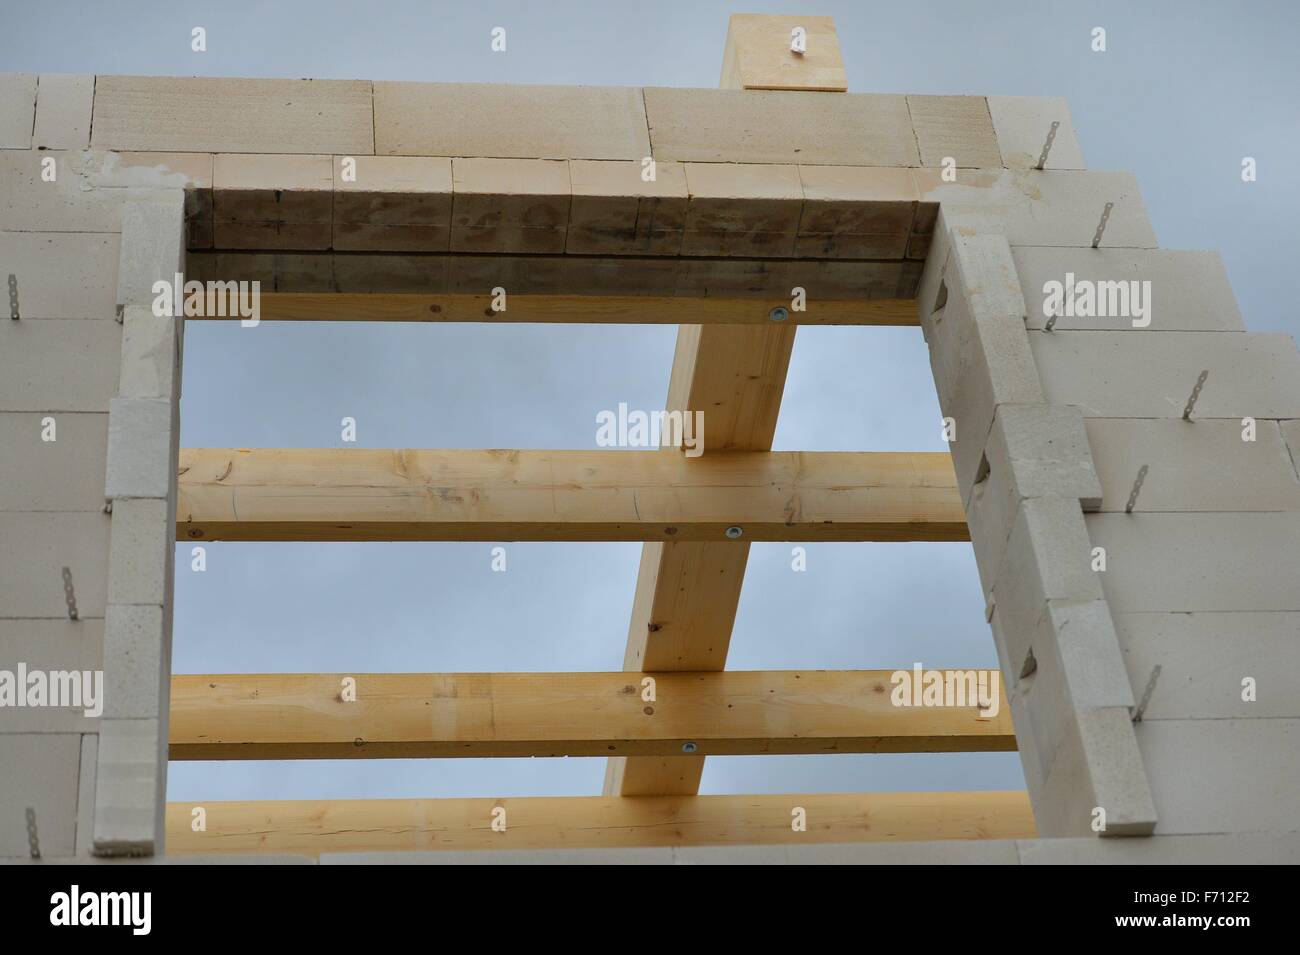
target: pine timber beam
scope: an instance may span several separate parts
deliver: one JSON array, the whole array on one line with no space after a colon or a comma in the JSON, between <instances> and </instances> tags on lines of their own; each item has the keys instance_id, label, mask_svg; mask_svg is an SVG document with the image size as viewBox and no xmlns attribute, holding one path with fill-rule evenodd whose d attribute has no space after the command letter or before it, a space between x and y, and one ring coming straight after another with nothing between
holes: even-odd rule
<instances>
[{"instance_id":1,"label":"pine timber beam","mask_svg":"<svg viewBox=\"0 0 1300 955\"><path fill-rule=\"evenodd\" d=\"M260 302L260 321L486 322L499 323L677 324L685 313L698 323L771 325L773 308L784 308L785 321L794 325L842 325L917 326L916 299L902 298L809 301L807 311L791 311L789 298L738 298L618 295L509 295L505 311L494 310L491 294L345 293L298 293L262 292ZM198 320L240 320L235 308L227 307L224 315L199 315Z\"/></svg>"},{"instance_id":2,"label":"pine timber beam","mask_svg":"<svg viewBox=\"0 0 1300 955\"><path fill-rule=\"evenodd\" d=\"M729 547L713 541L696 543L655 541L644 545L633 602L624 666L631 671L720 670L724 669L748 557L748 541ZM728 450L767 451L771 449L796 330L793 326L720 327L681 324L669 384L667 409L708 408L711 423L722 419L722 429L713 424L713 440ZM821 90L826 84L822 66L835 66L827 60L808 61L790 51L790 24L779 17L733 17L729 24L720 86L732 89L746 88L746 73L758 67L770 72L774 56L783 89ZM681 759L612 757L608 762L603 792L608 795L665 795L698 793L704 756ZM833 21L818 23L819 34L834 37Z\"/></svg>"},{"instance_id":3,"label":"pine timber beam","mask_svg":"<svg viewBox=\"0 0 1300 955\"><path fill-rule=\"evenodd\" d=\"M898 453L712 452L690 459L679 450L531 451L306 449L182 449L179 458L177 536L179 540L404 540L695 541L733 568L751 541L969 540L949 455L939 452ZM736 423L726 407L700 401L687 407L706 407L732 434ZM733 525L743 528L743 540L727 540L725 530Z\"/></svg>"},{"instance_id":4,"label":"pine timber beam","mask_svg":"<svg viewBox=\"0 0 1300 955\"><path fill-rule=\"evenodd\" d=\"M225 802L168 803L166 811L167 855L223 853L278 853L317 856L323 853L431 850L578 848L1011 839L1034 838L1036 831L1027 795L1024 791L685 796L626 798L612 797L561 797ZM804 809L807 831L794 831L791 822L796 808ZM203 808L207 830L194 832L192 809ZM493 831L493 820L504 821L504 831Z\"/></svg>"},{"instance_id":5,"label":"pine timber beam","mask_svg":"<svg viewBox=\"0 0 1300 955\"><path fill-rule=\"evenodd\" d=\"M177 760L588 756L639 755L682 757L683 746L692 742L699 753L720 755L1012 751L1017 747L1006 701L1000 697L995 715L982 719L978 707L900 707L892 704L891 670L664 673L653 677L653 700L646 700L645 674L606 673L317 674L177 675L171 679L170 758ZM354 679L355 699L344 699L344 679Z\"/></svg>"}]
</instances>

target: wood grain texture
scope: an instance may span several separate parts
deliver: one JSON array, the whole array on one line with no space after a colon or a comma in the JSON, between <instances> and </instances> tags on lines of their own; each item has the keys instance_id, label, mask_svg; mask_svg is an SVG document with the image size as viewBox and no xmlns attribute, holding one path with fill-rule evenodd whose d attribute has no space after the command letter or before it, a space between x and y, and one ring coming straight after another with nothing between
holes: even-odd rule
<instances>
[{"instance_id":1,"label":"wood grain texture","mask_svg":"<svg viewBox=\"0 0 1300 955\"><path fill-rule=\"evenodd\" d=\"M949 456L940 452L896 453L709 452L692 460L679 451L509 451L318 449L182 449L179 462L177 530L179 540L691 540L738 551L751 540L965 540L967 531ZM743 540L728 540L723 532L733 524L743 527Z\"/></svg>"},{"instance_id":2,"label":"wood grain texture","mask_svg":"<svg viewBox=\"0 0 1300 955\"><path fill-rule=\"evenodd\" d=\"M1036 834L1027 794L1023 791L953 792L725 796L492 798L168 803L165 817L168 855L268 852L315 856L327 852L481 849L516 849L870 842L1033 838ZM206 832L193 832L191 810L200 805L206 812ZM791 823L794 808L806 811L807 831L793 831ZM505 831L492 831L494 810L504 810Z\"/></svg>"},{"instance_id":3,"label":"wood grain texture","mask_svg":"<svg viewBox=\"0 0 1300 955\"><path fill-rule=\"evenodd\" d=\"M174 760L233 759L305 759L650 755L679 758L688 742L702 754L749 754L1014 751L1015 738L1005 697L993 718L983 719L976 707L897 707L891 701L893 670L666 673L654 675L648 700L644 673L457 673L181 675L171 677L170 758ZM355 699L343 699L346 677L354 680Z\"/></svg>"}]
</instances>

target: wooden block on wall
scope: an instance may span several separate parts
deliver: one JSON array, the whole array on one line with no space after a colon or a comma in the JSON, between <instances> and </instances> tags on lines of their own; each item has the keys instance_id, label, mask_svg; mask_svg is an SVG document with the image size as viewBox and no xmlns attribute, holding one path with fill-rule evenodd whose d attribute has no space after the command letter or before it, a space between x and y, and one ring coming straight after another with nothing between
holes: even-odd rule
<instances>
[{"instance_id":1,"label":"wooden block on wall","mask_svg":"<svg viewBox=\"0 0 1300 955\"><path fill-rule=\"evenodd\" d=\"M769 89L776 90L847 91L847 81L833 19L827 16L792 16L753 14L734 14L730 17L725 47L720 87L732 89ZM791 35L795 27L804 29L806 50L801 54L792 52Z\"/></svg>"}]
</instances>

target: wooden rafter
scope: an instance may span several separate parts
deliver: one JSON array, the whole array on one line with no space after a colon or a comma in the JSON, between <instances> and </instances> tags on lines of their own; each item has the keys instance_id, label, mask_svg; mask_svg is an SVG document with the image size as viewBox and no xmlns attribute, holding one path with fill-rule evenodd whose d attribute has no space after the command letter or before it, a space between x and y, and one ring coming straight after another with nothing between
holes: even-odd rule
<instances>
[{"instance_id":1,"label":"wooden rafter","mask_svg":"<svg viewBox=\"0 0 1300 955\"><path fill-rule=\"evenodd\" d=\"M736 452L706 453L692 460L680 451L482 451L327 449L184 449L179 460L178 538L214 540L665 540L710 541L734 564L749 541L967 540L968 534L949 456L943 453ZM715 402L705 424L716 422L731 435L755 426L748 394L736 394L734 404ZM743 528L740 542L725 538L731 526ZM715 440L706 427L704 444Z\"/></svg>"},{"instance_id":2,"label":"wooden rafter","mask_svg":"<svg viewBox=\"0 0 1300 955\"><path fill-rule=\"evenodd\" d=\"M760 795L750 796L586 797L478 799L295 801L168 803L166 815L168 855L261 852L318 855L325 852L429 850L579 848L907 841L1033 838L1036 833L1027 794L1023 791ZM202 808L205 830L195 831L193 809ZM806 832L793 826L797 809L804 810ZM493 831L493 820L505 830Z\"/></svg>"},{"instance_id":3,"label":"wooden rafter","mask_svg":"<svg viewBox=\"0 0 1300 955\"><path fill-rule=\"evenodd\" d=\"M892 704L891 670L665 673L654 676L622 673L284 674L172 676L169 756L173 759L279 759L650 755L680 758L686 744L703 754L750 754L1014 751L1015 739L1005 699L999 696L995 715L982 719L977 707L899 707Z\"/></svg>"}]
</instances>

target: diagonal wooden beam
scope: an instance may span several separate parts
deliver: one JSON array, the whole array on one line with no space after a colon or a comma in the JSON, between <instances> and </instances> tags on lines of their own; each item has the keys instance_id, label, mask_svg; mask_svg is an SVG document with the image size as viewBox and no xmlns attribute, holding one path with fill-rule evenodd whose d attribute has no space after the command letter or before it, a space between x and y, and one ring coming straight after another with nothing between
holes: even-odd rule
<instances>
[{"instance_id":1,"label":"diagonal wooden beam","mask_svg":"<svg viewBox=\"0 0 1300 955\"><path fill-rule=\"evenodd\" d=\"M971 706L895 707L890 670L667 673L654 676L624 673L298 674L177 675L171 681L170 757L175 760L234 759L305 759L650 755L680 758L687 744L703 755L1012 751L1017 747L1005 698L995 691L989 717L982 718L972 686L958 683Z\"/></svg>"},{"instance_id":2,"label":"diagonal wooden beam","mask_svg":"<svg viewBox=\"0 0 1300 955\"><path fill-rule=\"evenodd\" d=\"M748 555L748 544L726 549L715 543L647 543L643 549L625 655L626 670L724 669ZM795 327L745 327L681 325L670 381L668 408L704 409L712 419L723 413L722 446L731 450L770 450L795 336ZM820 39L816 56L812 59L790 52L790 23L781 17L738 15L731 19L724 51L721 86L734 89L777 85L784 89L827 90L827 73L843 72L832 20L819 17L814 34ZM628 795L691 794L698 792L704 757L678 759L614 757L607 764L604 793ZM780 82L766 82L772 74L780 74ZM837 76L829 87L841 89Z\"/></svg>"},{"instance_id":3,"label":"diagonal wooden beam","mask_svg":"<svg viewBox=\"0 0 1300 955\"><path fill-rule=\"evenodd\" d=\"M432 850L575 848L961 840L1034 838L1036 831L1025 791L712 796L511 798L167 803L166 816L167 854L280 853L317 856L322 853ZM202 808L206 829L195 832L193 810ZM791 822L802 808L807 831L797 831Z\"/></svg>"},{"instance_id":4,"label":"diagonal wooden beam","mask_svg":"<svg viewBox=\"0 0 1300 955\"><path fill-rule=\"evenodd\" d=\"M968 535L949 456L943 453L727 452L688 457L680 451L502 451L323 449L183 449L179 458L177 535L181 540L702 540L734 564L749 540L967 540ZM706 422L719 421L732 433L754 421L737 419L735 411L720 406ZM727 539L728 527L742 527L742 541Z\"/></svg>"}]
</instances>

